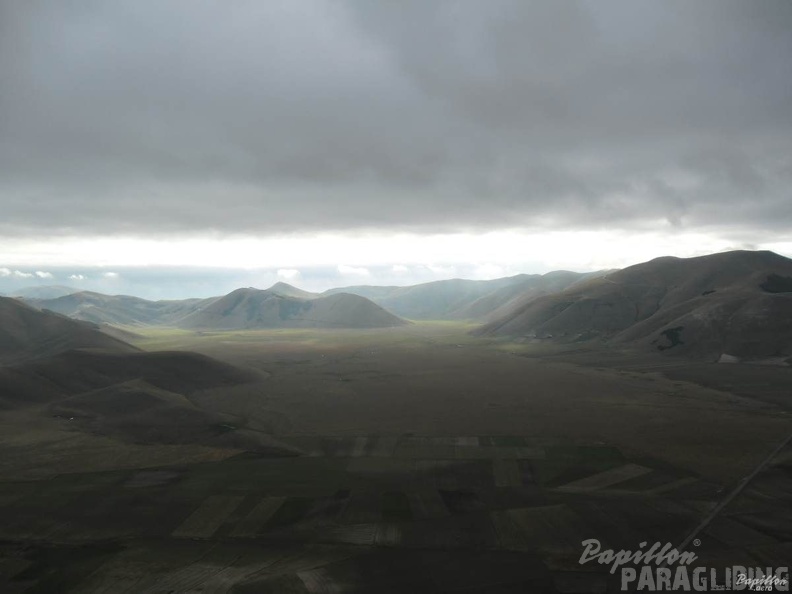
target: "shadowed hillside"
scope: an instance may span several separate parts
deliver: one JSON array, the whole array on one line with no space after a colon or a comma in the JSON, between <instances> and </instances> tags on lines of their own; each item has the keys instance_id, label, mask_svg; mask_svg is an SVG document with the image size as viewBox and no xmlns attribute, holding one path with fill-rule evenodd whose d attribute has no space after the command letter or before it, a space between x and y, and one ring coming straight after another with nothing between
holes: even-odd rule
<instances>
[{"instance_id":1,"label":"shadowed hillside","mask_svg":"<svg viewBox=\"0 0 792 594\"><path fill-rule=\"evenodd\" d=\"M535 295L558 291L595 273L587 274L563 271L557 271L542 275L531 275L525 274L490 280L478 280L456 279L438 281L403 287L358 286L328 290L325 294L345 292L364 296L397 315L411 319L481 319L529 293Z\"/></svg>"},{"instance_id":2,"label":"shadowed hillside","mask_svg":"<svg viewBox=\"0 0 792 594\"><path fill-rule=\"evenodd\" d=\"M783 279L792 278L792 261L771 252L736 251L688 259L665 257L627 268L575 286L556 294L531 299L516 310L478 329L477 334L572 340L606 339L615 344L635 345L658 351L715 359L725 354L740 358L788 357L792 352L792 293L776 290L785 286Z\"/></svg>"},{"instance_id":3,"label":"shadowed hillside","mask_svg":"<svg viewBox=\"0 0 792 594\"><path fill-rule=\"evenodd\" d=\"M183 394L158 388L143 380L138 379L124 382L62 399L50 405L49 410L52 414L69 418L84 430L136 443L181 444L193 444L274 454L297 454L298 450L285 445L260 432L238 427L242 420L232 415L210 412L197 407Z\"/></svg>"},{"instance_id":4,"label":"shadowed hillside","mask_svg":"<svg viewBox=\"0 0 792 594\"><path fill-rule=\"evenodd\" d=\"M496 319L511 312L524 302L542 295L558 292L588 279L600 276L605 272L581 273L566 271L554 271L541 275L518 275L513 283L495 290L451 313L451 317L458 319L480 319L486 321Z\"/></svg>"},{"instance_id":5,"label":"shadowed hillside","mask_svg":"<svg viewBox=\"0 0 792 594\"><path fill-rule=\"evenodd\" d=\"M230 387L260 381L263 376L195 353L184 352L120 353L74 350L48 358L19 365L0 368L0 410L37 409L44 404L49 415L69 419L75 429L134 443L195 444L219 448L237 449L277 455L294 455L295 449L277 442L265 434L245 428L245 420L236 416L212 411L196 406L189 398L199 390Z\"/></svg>"},{"instance_id":6,"label":"shadowed hillside","mask_svg":"<svg viewBox=\"0 0 792 594\"><path fill-rule=\"evenodd\" d=\"M71 350L40 361L33 361L10 369L32 377L61 393L74 394L134 379L141 379L156 387L189 395L198 390L219 387L231 386L261 380L260 376L254 372L241 369L198 353L175 351L116 353L80 350Z\"/></svg>"},{"instance_id":7,"label":"shadowed hillside","mask_svg":"<svg viewBox=\"0 0 792 594\"><path fill-rule=\"evenodd\" d=\"M18 362L51 355L70 349L81 348L94 348L122 352L136 351L138 349L100 331L95 325L77 321L49 311L40 311L18 300L0 297L0 364Z\"/></svg>"}]
</instances>

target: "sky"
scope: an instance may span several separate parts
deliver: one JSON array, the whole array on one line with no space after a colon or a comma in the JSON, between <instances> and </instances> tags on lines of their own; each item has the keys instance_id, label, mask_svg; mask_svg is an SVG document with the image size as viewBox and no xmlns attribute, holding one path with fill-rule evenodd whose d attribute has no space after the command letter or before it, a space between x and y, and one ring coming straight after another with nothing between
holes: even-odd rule
<instances>
[{"instance_id":1,"label":"sky","mask_svg":"<svg viewBox=\"0 0 792 594\"><path fill-rule=\"evenodd\" d=\"M466 0L164 0L0 0L0 293L35 284L55 284L156 298L216 295L240 286L265 286L281 280L312 290L359 284L410 284L451 277L486 278L563 269L582 271L622 267L662 255L692 256L730 249L770 249L792 257L792 3L787 0L595 0L588 1Z\"/></svg>"}]
</instances>

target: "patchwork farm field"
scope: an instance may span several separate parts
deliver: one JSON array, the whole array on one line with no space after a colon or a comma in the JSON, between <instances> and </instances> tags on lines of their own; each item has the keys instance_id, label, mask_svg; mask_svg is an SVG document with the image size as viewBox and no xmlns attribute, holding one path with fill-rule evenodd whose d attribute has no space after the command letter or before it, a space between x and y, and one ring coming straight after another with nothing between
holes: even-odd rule
<instances>
[{"instance_id":1,"label":"patchwork farm field","mask_svg":"<svg viewBox=\"0 0 792 594\"><path fill-rule=\"evenodd\" d=\"M192 350L259 372L259 382L197 391L189 398L206 410L240 419L240 427L265 434L291 448L287 456L192 445L130 444L74 431L69 418L51 418L43 408L3 415L0 443L0 592L363 592L620 592L618 577L597 563L579 564L584 539L596 538L607 548L636 549L641 541L681 544L745 477L760 471L713 519L696 532L698 562L704 566L739 565L783 566L792 549L792 447L778 448L790 434L789 405L779 395L790 382L789 369L773 369L760 382L759 367L695 364L626 352L567 349L470 337L464 323L418 323L388 330L204 332L137 329L136 345L147 350Z\"/></svg>"}]
</instances>

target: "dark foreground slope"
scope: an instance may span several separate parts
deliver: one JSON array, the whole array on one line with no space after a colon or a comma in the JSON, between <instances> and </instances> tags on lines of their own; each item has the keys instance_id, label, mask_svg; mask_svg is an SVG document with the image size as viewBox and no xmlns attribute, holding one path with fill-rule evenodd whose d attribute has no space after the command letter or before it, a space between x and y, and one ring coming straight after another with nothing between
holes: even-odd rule
<instances>
[{"instance_id":1,"label":"dark foreground slope","mask_svg":"<svg viewBox=\"0 0 792 594\"><path fill-rule=\"evenodd\" d=\"M276 291L247 288L237 290L212 302L180 320L178 324L181 328L200 329L229 329L233 330L271 328L379 328L405 325L405 321L390 313L366 298L344 293L323 297L304 299L282 294Z\"/></svg>"},{"instance_id":2,"label":"dark foreground slope","mask_svg":"<svg viewBox=\"0 0 792 594\"><path fill-rule=\"evenodd\" d=\"M49 311L39 311L30 306L15 299L7 298L0 298L0 364L19 362L51 355L65 350L77 348L89 348L102 349L117 352L134 352L136 348L102 332L95 325L73 320Z\"/></svg>"},{"instance_id":3,"label":"dark foreground slope","mask_svg":"<svg viewBox=\"0 0 792 594\"><path fill-rule=\"evenodd\" d=\"M3 368L7 372L12 372L34 378L41 384L58 393L71 395L118 383L139 379L159 388L189 395L201 389L230 386L260 380L259 375L252 371L244 370L197 353L174 351L117 353L92 350L70 350L42 360L31 361L24 364Z\"/></svg>"},{"instance_id":4,"label":"dark foreground slope","mask_svg":"<svg viewBox=\"0 0 792 594\"><path fill-rule=\"evenodd\" d=\"M114 353L95 350L70 350L51 357L13 366L0 367L0 410L38 410L48 415L71 419L75 429L134 443L163 444L198 444L206 446L254 451L279 455L291 455L294 450L257 431L244 429L244 419L198 407L190 398L201 390L232 387L262 380L258 373L241 369L206 356L188 352Z\"/></svg>"},{"instance_id":5,"label":"dark foreground slope","mask_svg":"<svg viewBox=\"0 0 792 594\"><path fill-rule=\"evenodd\" d=\"M727 355L741 359L784 358L792 354L792 260L767 251L735 251L688 259L665 257L627 268L570 288L559 293L530 300L511 313L483 326L476 333L483 335L564 339L571 340L604 339L616 344L631 345L658 351L711 359Z\"/></svg>"}]
</instances>

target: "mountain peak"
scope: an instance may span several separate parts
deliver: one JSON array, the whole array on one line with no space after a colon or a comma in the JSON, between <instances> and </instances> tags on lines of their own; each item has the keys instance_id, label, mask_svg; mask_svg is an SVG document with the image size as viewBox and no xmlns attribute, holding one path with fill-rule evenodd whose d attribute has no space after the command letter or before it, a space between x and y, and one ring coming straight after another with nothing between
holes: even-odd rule
<instances>
[{"instance_id":1,"label":"mountain peak","mask_svg":"<svg viewBox=\"0 0 792 594\"><path fill-rule=\"evenodd\" d=\"M298 288L285 282L279 281L274 284L267 290L278 295L288 297L293 297L301 299L315 299L319 295Z\"/></svg>"}]
</instances>

